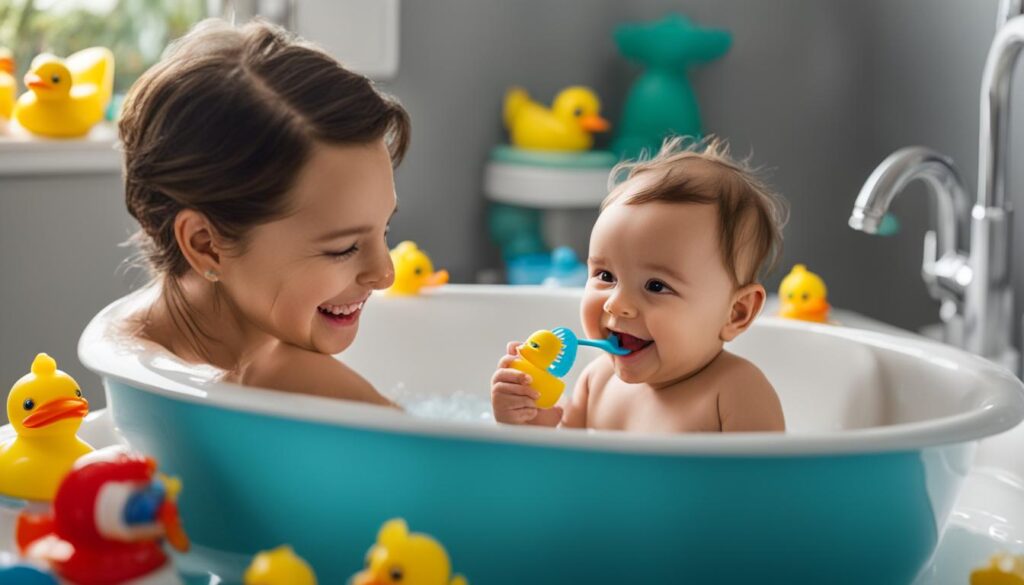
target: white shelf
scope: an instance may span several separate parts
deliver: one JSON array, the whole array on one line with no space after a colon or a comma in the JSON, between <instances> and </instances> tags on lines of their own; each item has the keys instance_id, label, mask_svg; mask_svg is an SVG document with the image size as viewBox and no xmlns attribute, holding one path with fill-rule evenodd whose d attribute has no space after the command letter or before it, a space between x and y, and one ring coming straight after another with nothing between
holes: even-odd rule
<instances>
[{"instance_id":1,"label":"white shelf","mask_svg":"<svg viewBox=\"0 0 1024 585\"><path fill-rule=\"evenodd\" d=\"M487 197L492 201L514 205L545 209L564 209L597 208L607 194L608 168L563 168L504 163L491 161L486 166L484 190Z\"/></svg>"},{"instance_id":2,"label":"white shelf","mask_svg":"<svg viewBox=\"0 0 1024 585\"><path fill-rule=\"evenodd\" d=\"M54 175L109 173L119 174L121 170L121 153L115 149L118 134L112 123L105 122L98 124L86 137L71 139L53 139L34 136L13 124L0 137L0 176Z\"/></svg>"}]
</instances>

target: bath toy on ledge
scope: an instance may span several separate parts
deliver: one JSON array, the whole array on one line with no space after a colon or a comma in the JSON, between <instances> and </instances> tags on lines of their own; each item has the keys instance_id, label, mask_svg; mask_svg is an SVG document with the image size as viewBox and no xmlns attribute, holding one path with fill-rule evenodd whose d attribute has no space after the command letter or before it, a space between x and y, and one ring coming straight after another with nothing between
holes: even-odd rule
<instances>
[{"instance_id":1,"label":"bath toy on ledge","mask_svg":"<svg viewBox=\"0 0 1024 585\"><path fill-rule=\"evenodd\" d=\"M830 307L827 301L827 290L824 282L818 275L807 270L804 264L797 264L781 282L779 291L780 303L780 316L786 318L823 323L828 322L828 315Z\"/></svg>"},{"instance_id":2,"label":"bath toy on ledge","mask_svg":"<svg viewBox=\"0 0 1024 585\"><path fill-rule=\"evenodd\" d=\"M175 549L185 552L189 546L188 538L182 528L177 509L177 496L181 486L178 480L158 474L154 459L126 451L123 447L111 447L94 452L79 459L61 484L53 503L53 532L28 544L26 555L30 560L45 562L62 580L81 585L114 583L163 584L180 583L175 570L161 546L163 538Z\"/></svg>"},{"instance_id":3,"label":"bath toy on ledge","mask_svg":"<svg viewBox=\"0 0 1024 585\"><path fill-rule=\"evenodd\" d=\"M449 557L443 546L435 539L426 534L410 533L404 519L394 519L385 523L379 533L376 543L367 554L365 569L353 577L351 581L352 585L468 585L467 580L460 575L452 575Z\"/></svg>"},{"instance_id":4,"label":"bath toy on ledge","mask_svg":"<svg viewBox=\"0 0 1024 585\"><path fill-rule=\"evenodd\" d=\"M7 401L7 415L17 436L0 444L0 494L15 498L39 501L53 500L62 479L79 457L94 449L75 435L88 411L88 403L83 397L78 383L71 377L58 369L55 360L44 353L39 353L32 364L31 371L16 382L11 389Z\"/></svg>"},{"instance_id":5,"label":"bath toy on ledge","mask_svg":"<svg viewBox=\"0 0 1024 585\"><path fill-rule=\"evenodd\" d=\"M404 241L394 248L391 252L392 261L395 267L395 279L393 285L385 292L390 295L418 295L424 287L435 287L448 283L449 276L446 270L435 271L430 258L411 241Z\"/></svg>"},{"instance_id":6,"label":"bath toy on ledge","mask_svg":"<svg viewBox=\"0 0 1024 585\"><path fill-rule=\"evenodd\" d=\"M244 573L243 580L243 585L317 585L317 580L315 574L307 562L296 554L290 546L283 545L271 550L258 553Z\"/></svg>"},{"instance_id":7,"label":"bath toy on ledge","mask_svg":"<svg viewBox=\"0 0 1024 585\"><path fill-rule=\"evenodd\" d=\"M515 86L506 93L504 105L504 121L510 135L510 142L516 147L522 149L552 151L581 151L590 149L593 145L592 133L607 131L611 125L600 114L600 101L591 89L580 86L573 86L562 90L556 97L550 109L533 101L524 89Z\"/></svg>"},{"instance_id":8,"label":"bath toy on ledge","mask_svg":"<svg viewBox=\"0 0 1024 585\"><path fill-rule=\"evenodd\" d=\"M970 576L970 585L1024 585L1024 556L1014 556L1003 553L993 556L990 560L988 566L973 571Z\"/></svg>"},{"instance_id":9,"label":"bath toy on ledge","mask_svg":"<svg viewBox=\"0 0 1024 585\"><path fill-rule=\"evenodd\" d=\"M112 95L114 68L113 54L107 48L94 47L74 53L64 61L53 55L43 54L35 58L24 80L28 90L20 96L13 110L13 119L31 133L47 137L66 138L84 136L97 123L102 120Z\"/></svg>"},{"instance_id":10,"label":"bath toy on ledge","mask_svg":"<svg viewBox=\"0 0 1024 585\"><path fill-rule=\"evenodd\" d=\"M696 65L707 63L719 58L729 50L733 39L728 31L701 27L682 15L671 15L659 21L619 26L613 34L620 52L624 57L646 68L630 89L625 101L620 125L611 149L624 158L635 159L643 152L656 153L660 147L663 139L670 134L699 138L702 134L700 115L696 96L688 78L688 72Z\"/></svg>"},{"instance_id":11,"label":"bath toy on ledge","mask_svg":"<svg viewBox=\"0 0 1024 585\"><path fill-rule=\"evenodd\" d=\"M14 107L17 88L17 83L14 77L15 65L12 52L6 48L0 47L0 119L5 120L10 119Z\"/></svg>"},{"instance_id":12,"label":"bath toy on ledge","mask_svg":"<svg viewBox=\"0 0 1024 585\"><path fill-rule=\"evenodd\" d=\"M518 348L519 357L511 363L511 367L528 375L532 378L530 386L541 395L535 402L539 408L552 408L563 394L565 384L560 378L567 374L575 362L578 346L583 345L595 347L616 355L627 355L630 351L621 347L615 334L604 340L579 339L571 330L562 327L551 330L541 330L534 333Z\"/></svg>"}]
</instances>

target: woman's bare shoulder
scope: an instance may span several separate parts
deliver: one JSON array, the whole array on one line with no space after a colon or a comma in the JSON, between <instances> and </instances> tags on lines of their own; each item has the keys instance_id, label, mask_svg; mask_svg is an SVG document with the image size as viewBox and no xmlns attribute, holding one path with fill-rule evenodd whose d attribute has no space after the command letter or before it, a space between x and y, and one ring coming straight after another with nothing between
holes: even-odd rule
<instances>
[{"instance_id":1,"label":"woman's bare shoulder","mask_svg":"<svg viewBox=\"0 0 1024 585\"><path fill-rule=\"evenodd\" d=\"M391 406L391 402L384 397L363 377L333 356L307 350L293 345L281 343L276 345L246 368L239 382L248 385L299 393L337 398Z\"/></svg>"}]
</instances>

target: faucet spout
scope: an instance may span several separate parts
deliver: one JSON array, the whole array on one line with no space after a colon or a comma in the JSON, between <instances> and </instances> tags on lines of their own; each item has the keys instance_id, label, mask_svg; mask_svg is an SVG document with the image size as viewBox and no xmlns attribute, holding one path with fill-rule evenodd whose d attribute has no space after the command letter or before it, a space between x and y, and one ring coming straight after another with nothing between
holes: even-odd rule
<instances>
[{"instance_id":1,"label":"faucet spout","mask_svg":"<svg viewBox=\"0 0 1024 585\"><path fill-rule=\"evenodd\" d=\"M969 205L967 196L953 162L947 157L927 148L918 146L904 148L895 152L883 161L872 173L863 186L855 202L849 222L850 227L871 234L877 234L882 220L896 196L912 181L922 180L936 200L938 243L942 255L959 253L961 246L961 218L966 217Z\"/></svg>"},{"instance_id":2,"label":"faucet spout","mask_svg":"<svg viewBox=\"0 0 1024 585\"><path fill-rule=\"evenodd\" d=\"M900 149L883 161L871 174L858 195L849 222L852 228L871 234L877 234L884 216L895 198L910 183L916 180L924 182L935 199L937 230L926 233L922 266L922 276L932 297L941 302L940 315L946 324L945 341L963 346L963 320L965 291L973 278L968 257L960 251L962 239L960 234L969 205L966 193L955 167L950 159L930 149L918 146Z\"/></svg>"}]
</instances>

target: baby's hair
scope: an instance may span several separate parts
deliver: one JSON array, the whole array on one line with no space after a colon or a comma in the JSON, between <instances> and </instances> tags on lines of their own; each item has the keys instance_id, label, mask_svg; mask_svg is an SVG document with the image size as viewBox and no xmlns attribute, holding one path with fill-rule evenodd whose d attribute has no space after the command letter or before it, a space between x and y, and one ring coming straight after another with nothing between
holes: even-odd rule
<instances>
[{"instance_id":1,"label":"baby's hair","mask_svg":"<svg viewBox=\"0 0 1024 585\"><path fill-rule=\"evenodd\" d=\"M785 201L759 178L758 171L750 167L746 160L736 160L730 156L728 144L724 140L711 136L699 141L678 137L666 139L660 151L653 157L619 163L612 171L609 180L609 194L600 206L602 210L622 199L626 183L637 177L658 174L652 182L622 201L626 206L652 202L715 204L718 210L720 247L725 265L737 286L753 283L773 269L781 252L783 227L788 213ZM748 252L749 261L745 259L744 251Z\"/></svg>"},{"instance_id":2,"label":"baby's hair","mask_svg":"<svg viewBox=\"0 0 1024 585\"><path fill-rule=\"evenodd\" d=\"M219 19L206 19L169 47L163 59L140 77L128 92L119 124L124 163L126 206L141 228L133 237L152 273L175 280L190 269L174 235L174 220L181 209L198 210L210 221L219 236L237 246L244 246L246 232L251 228L289 213L286 195L317 144L361 145L385 138L394 165L398 165L409 143L409 115L395 99L378 91L369 79L346 69L328 54L290 35L284 29L258 20L237 28Z\"/></svg>"}]
</instances>

